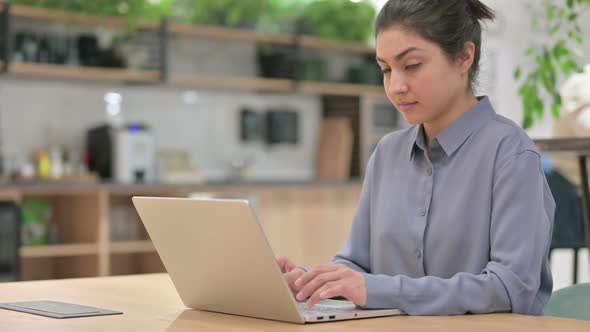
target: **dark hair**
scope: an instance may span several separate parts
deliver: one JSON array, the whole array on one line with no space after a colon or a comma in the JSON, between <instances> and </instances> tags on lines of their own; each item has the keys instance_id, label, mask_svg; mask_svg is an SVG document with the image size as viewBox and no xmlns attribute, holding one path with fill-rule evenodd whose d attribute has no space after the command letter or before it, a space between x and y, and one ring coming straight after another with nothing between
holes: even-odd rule
<instances>
[{"instance_id":1,"label":"dark hair","mask_svg":"<svg viewBox=\"0 0 590 332\"><path fill-rule=\"evenodd\" d=\"M478 0L390 0L383 7L376 18L375 27L375 35L384 30L393 27L401 27L415 32L422 37L439 45L450 60L455 60L464 49L465 43L471 40L475 45L474 61L469 73L469 86L473 90L475 83L475 79L479 70L479 62L481 54L481 27L480 20L493 20L495 16L493 10Z\"/></svg>"}]
</instances>

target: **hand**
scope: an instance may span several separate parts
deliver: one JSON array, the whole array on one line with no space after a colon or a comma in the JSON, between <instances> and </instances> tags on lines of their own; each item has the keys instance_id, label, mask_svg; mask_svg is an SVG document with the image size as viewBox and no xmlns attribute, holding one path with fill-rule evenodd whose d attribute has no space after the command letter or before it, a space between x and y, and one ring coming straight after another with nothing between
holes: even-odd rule
<instances>
[{"instance_id":1,"label":"hand","mask_svg":"<svg viewBox=\"0 0 590 332\"><path fill-rule=\"evenodd\" d=\"M300 292L301 288L294 285L295 280L296 280L306 272L303 269L295 265L291 260L286 257L282 256L277 256L276 259L279 265L285 279L294 295Z\"/></svg>"},{"instance_id":2,"label":"hand","mask_svg":"<svg viewBox=\"0 0 590 332\"><path fill-rule=\"evenodd\" d=\"M360 307L366 305L367 292L364 278L362 274L342 264L336 264L334 265L326 265L318 267L304 274L294 282L295 286L302 289L296 296L297 300L301 301L308 297L310 297L306 304L310 308L320 300L340 296L344 297Z\"/></svg>"}]
</instances>

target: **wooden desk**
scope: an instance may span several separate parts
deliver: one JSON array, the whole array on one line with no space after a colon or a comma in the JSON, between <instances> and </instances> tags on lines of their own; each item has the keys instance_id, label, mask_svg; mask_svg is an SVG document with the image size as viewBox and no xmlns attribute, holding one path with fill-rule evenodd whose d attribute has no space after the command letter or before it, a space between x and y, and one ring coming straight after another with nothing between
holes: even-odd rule
<instances>
[{"instance_id":1,"label":"wooden desk","mask_svg":"<svg viewBox=\"0 0 590 332\"><path fill-rule=\"evenodd\" d=\"M402 331L406 330L421 331L476 331L480 332L527 331L586 332L590 331L590 322L548 317L535 317L506 314L457 316L445 317L410 317L406 316L304 325L285 323L185 309L181 302L167 274L153 274L129 276L24 282L0 284L0 302L12 302L34 300L53 300L100 307L123 311L124 315L67 319L61 320L4 310L0 310L0 330L13 332L28 331L60 332L77 331L87 332L96 331L164 331L168 332L179 331L336 331Z\"/></svg>"}]
</instances>

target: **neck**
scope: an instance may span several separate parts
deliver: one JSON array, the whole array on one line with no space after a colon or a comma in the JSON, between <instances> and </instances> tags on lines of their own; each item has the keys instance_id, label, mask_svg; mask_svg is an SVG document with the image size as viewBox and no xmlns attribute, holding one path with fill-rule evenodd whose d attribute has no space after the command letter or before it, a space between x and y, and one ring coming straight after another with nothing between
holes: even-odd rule
<instances>
[{"instance_id":1,"label":"neck","mask_svg":"<svg viewBox=\"0 0 590 332\"><path fill-rule=\"evenodd\" d=\"M430 145L430 141L459 118L471 108L478 103L477 99L470 91L467 95L463 95L455 99L445 107L447 111L442 113L440 116L431 121L423 123L425 139L429 150Z\"/></svg>"}]
</instances>

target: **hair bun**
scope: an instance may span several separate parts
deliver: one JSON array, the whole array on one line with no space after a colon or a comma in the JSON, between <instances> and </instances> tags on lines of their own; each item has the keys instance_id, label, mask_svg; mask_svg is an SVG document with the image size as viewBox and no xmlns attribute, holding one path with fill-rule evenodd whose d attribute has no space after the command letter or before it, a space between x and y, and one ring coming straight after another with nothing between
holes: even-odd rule
<instances>
[{"instance_id":1,"label":"hair bun","mask_svg":"<svg viewBox=\"0 0 590 332\"><path fill-rule=\"evenodd\" d=\"M483 20L485 19L494 21L495 15L492 9L491 9L479 0L464 0L467 4L467 8L469 12L474 20Z\"/></svg>"}]
</instances>

